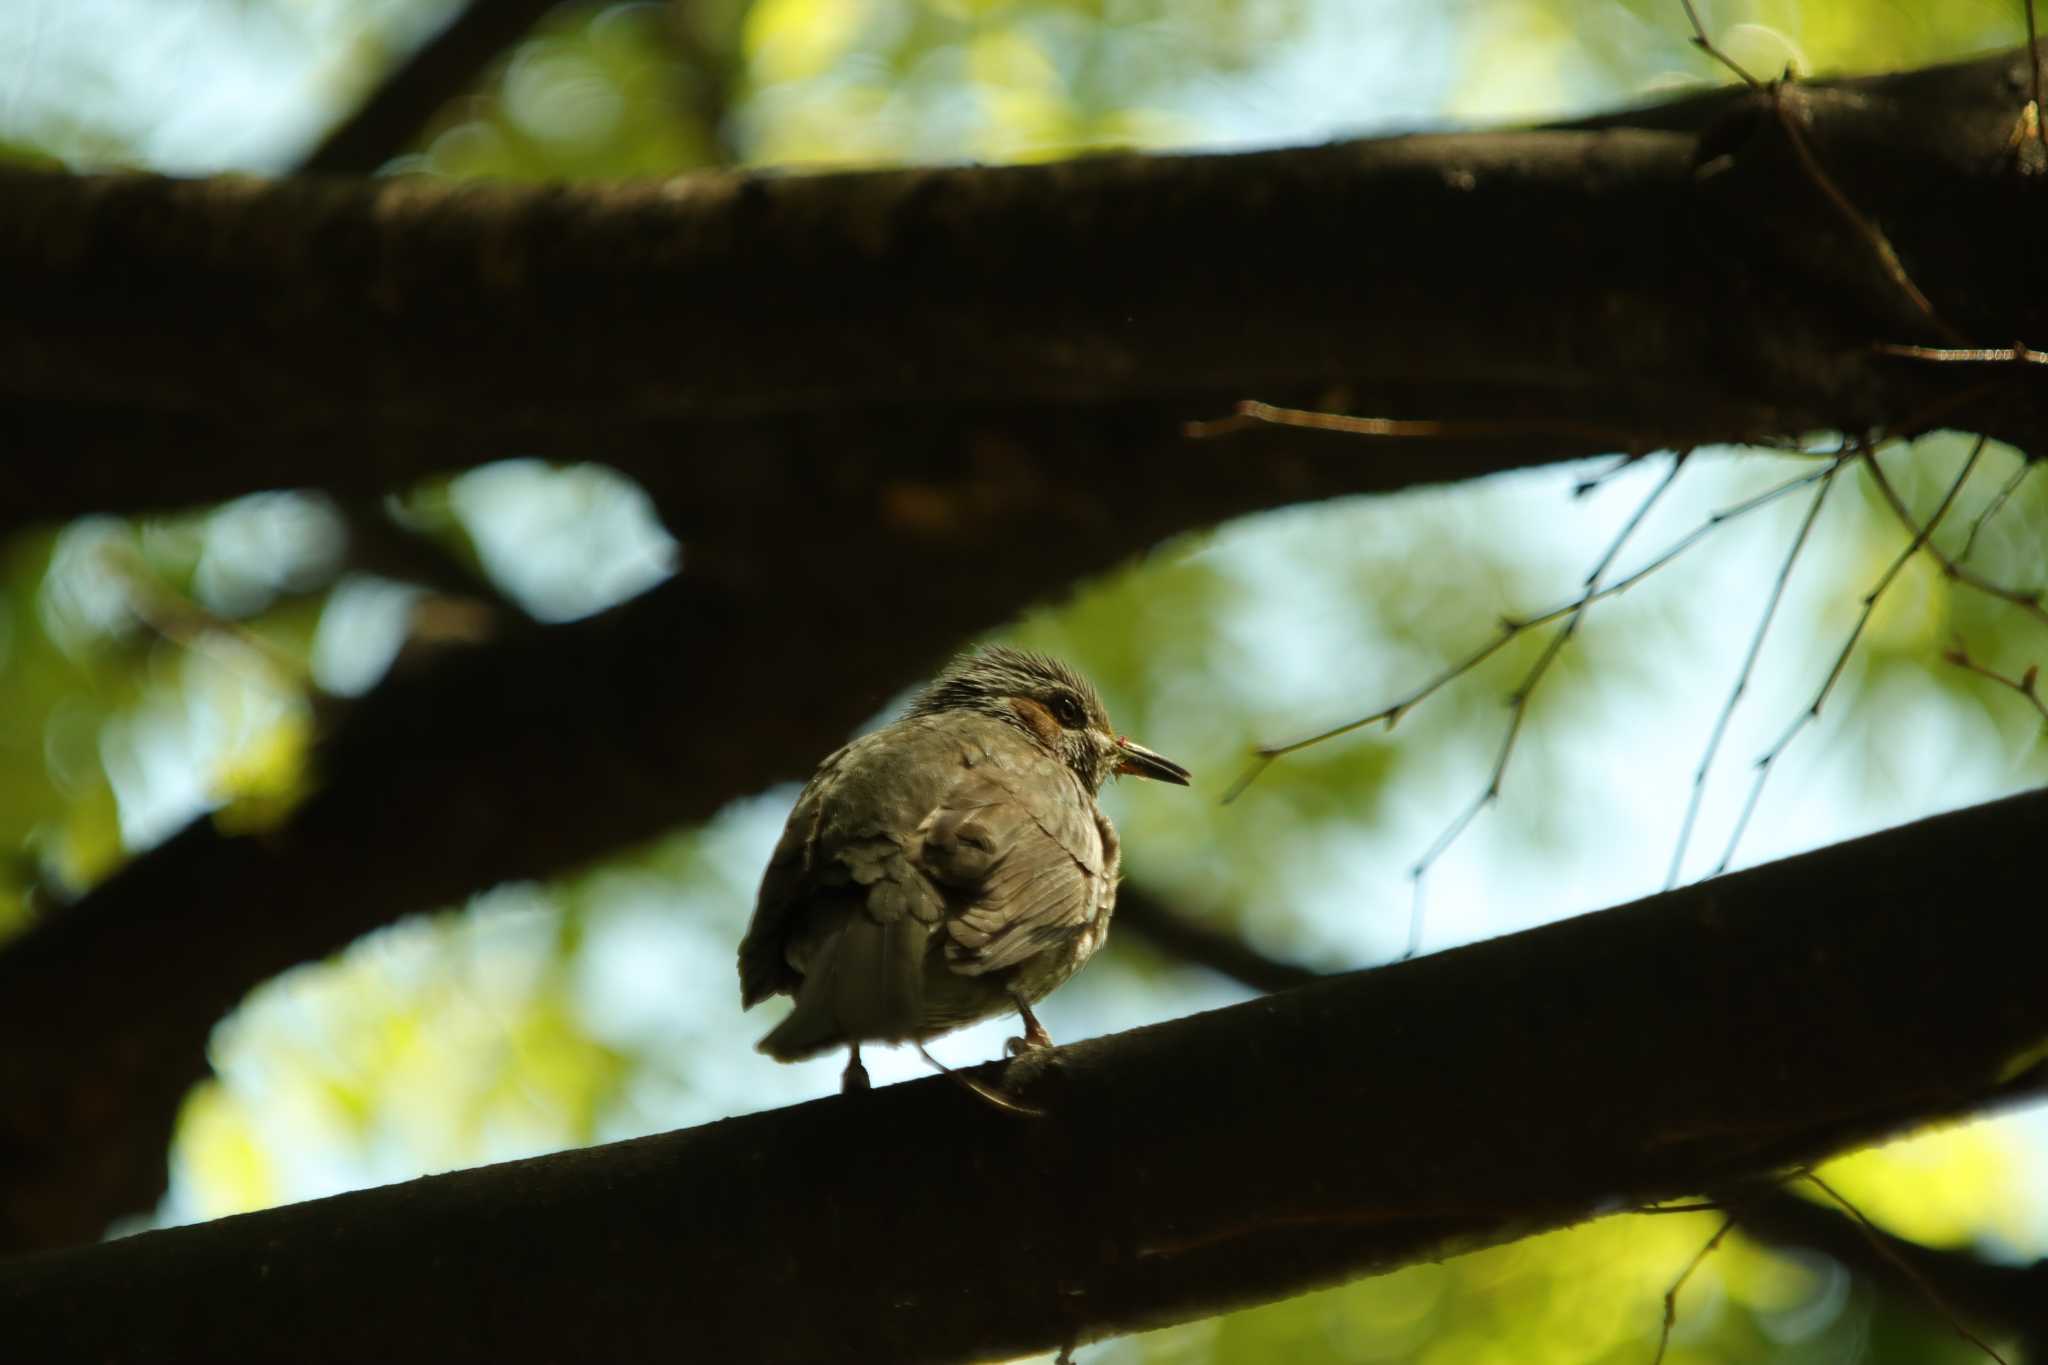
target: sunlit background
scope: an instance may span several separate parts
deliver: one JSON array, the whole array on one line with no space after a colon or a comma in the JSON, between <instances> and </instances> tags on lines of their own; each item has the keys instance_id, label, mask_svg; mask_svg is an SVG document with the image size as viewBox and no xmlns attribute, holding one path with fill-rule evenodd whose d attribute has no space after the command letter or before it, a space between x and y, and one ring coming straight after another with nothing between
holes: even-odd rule
<instances>
[{"instance_id":1,"label":"sunlit background","mask_svg":"<svg viewBox=\"0 0 2048 1365\"><path fill-rule=\"evenodd\" d=\"M1194 793L1132 783L1109 792L1132 877L1280 957L1334 970L1445 947L1651 893L1666 884L1705 747L1817 485L1810 480L1722 526L1636 588L1594 606L1533 695L1497 801L1412 875L1489 782L1519 685L1544 645L1532 632L1403 719L1282 760L1230 806L1217 801L1254 741L1287 738L1380 709L1493 638L1501 619L1565 604L1671 463L1661 455L1616 471L1603 462L1266 515L1173 542L990 633L1060 653L1101 683L1119 727L1196 769ZM532 178L664 174L710 165L1041 159L1106 147L1232 147L1572 114L1715 81L1671 0L686 0L563 7L437 117L387 174ZM374 577L352 554L351 515L315 493L266 493L219 507L52 526L4 545L0 597L0 931L10 932L198 815L258 828L302 791L319 708L364 691L422 637L457 638L506 606L552 622L601 610L688 566L642 493L595 449L550 448L392 495L387 511L476 573L476 594ZM772 1017L738 1013L733 951L793 789L739 794L717 819L554 884L501 886L267 984L215 1034L216 1074L187 1102L159 1223L193 1220L441 1170L688 1125L830 1093L840 1059L783 1068L750 1050ZM1813 700L1873 587L1910 536L1866 475L1835 479L1706 784L1681 877L1758 861L2048 780L2040 716L2013 690L1943 658L1952 649L2012 678L2048 651L2042 624L1916 558L1889 587L1817 722L1794 735L1731 854L1756 763ZM6 0L0 7L0 155L94 168L285 172L455 10L446 0ZM1623 1218L1083 1352L1084 1361L1647 1360L1666 1289L1716 1224L1697 1216ZM1671 1362L1977 1359L1936 1317L1816 1256L1783 1257L1731 1240L1688 1283ZM2048 1253L2048 1120L2023 1113L1931 1135L1838 1162L1836 1183L1882 1225L1925 1243L2013 1261ZM2005 1L1787 0L1700 6L1728 49L1756 70L1819 72L1924 64L2020 41L2021 11ZM1242 998L1243 989L1125 938L1041 1009L1058 1039L1117 1030ZM2019 456L1990 447L1948 514L1936 544L1993 583L2038 589L2048 557L2048 478L2010 484ZM1622 549L1608 582L1646 564L1720 510L1815 472L1813 459L1728 451L1697 454ZM1969 443L1941 436L1884 455L1893 482L1923 522L1963 465ZM992 1023L936 1045L949 1062L995 1057L1011 1027ZM877 1084L926 1073L916 1056L871 1052Z\"/></svg>"}]
</instances>

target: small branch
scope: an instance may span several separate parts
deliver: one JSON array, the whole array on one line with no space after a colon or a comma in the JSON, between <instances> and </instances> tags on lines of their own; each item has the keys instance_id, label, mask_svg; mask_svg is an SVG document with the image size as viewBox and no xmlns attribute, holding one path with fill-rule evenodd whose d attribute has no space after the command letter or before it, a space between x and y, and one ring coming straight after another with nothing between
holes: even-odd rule
<instances>
[{"instance_id":1,"label":"small branch","mask_svg":"<svg viewBox=\"0 0 2048 1365\"><path fill-rule=\"evenodd\" d=\"M498 58L527 35L560 0L471 0L441 31L415 51L354 112L331 130L297 167L301 174L368 175L407 149L439 110L476 84Z\"/></svg>"},{"instance_id":2,"label":"small branch","mask_svg":"<svg viewBox=\"0 0 2048 1365\"><path fill-rule=\"evenodd\" d=\"M1873 349L1881 354L1940 363L1997 363L2031 365L2048 365L2048 353L2032 349L2024 345L1998 348L1978 347L1955 347L1943 348L1878 342Z\"/></svg>"},{"instance_id":3,"label":"small branch","mask_svg":"<svg viewBox=\"0 0 2048 1365\"><path fill-rule=\"evenodd\" d=\"M1881 269L1906 298L1944 335L1960 341L1960 335L1939 316L1930 301L1911 278L1885 234L1845 194L1819 163L1787 103L1785 92L1790 79L1764 84L1719 48L1707 34L1691 0L1680 0L1693 31L1693 45L1738 75L1747 85L1764 93L1805 174L1868 245Z\"/></svg>"},{"instance_id":4,"label":"small branch","mask_svg":"<svg viewBox=\"0 0 2048 1365\"><path fill-rule=\"evenodd\" d=\"M2009 1365L2005 1358L1978 1335L1963 1325L1928 1278L1907 1258L1894 1249L1887 1238L1869 1220L1863 1212L1839 1193L1815 1171L1807 1169L1803 1177L1842 1208L1861 1230L1874 1250L1909 1280L1925 1298L1938 1316L1942 1317L1960 1337L1972 1344L1999 1365Z\"/></svg>"},{"instance_id":5,"label":"small branch","mask_svg":"<svg viewBox=\"0 0 2048 1365\"><path fill-rule=\"evenodd\" d=\"M1389 730L1406 714L1448 684L1476 668L1525 631L1538 628L1579 612L1592 602L1624 592L1676 559L1719 527L1831 474L1831 466L1784 482L1742 502L1713 513L1704 522L1640 568L1621 579L1589 591L1564 604L1527 618L1506 618L1496 637L1395 703L1366 715L1291 742L1260 746L1252 762L1220 799L1223 805L1235 801L1275 760L1384 721Z\"/></svg>"},{"instance_id":6,"label":"small branch","mask_svg":"<svg viewBox=\"0 0 2048 1365\"><path fill-rule=\"evenodd\" d=\"M1704 26L1696 11L1692 0L1679 0L1693 29L1692 43L1695 47L1731 71L1747 85L1753 88L1761 88L1762 82L1719 48L1708 36Z\"/></svg>"},{"instance_id":7,"label":"small branch","mask_svg":"<svg viewBox=\"0 0 2048 1365\"><path fill-rule=\"evenodd\" d=\"M1901 524L1919 540L1947 577L1985 595L2018 607L2041 624L2048 625L2048 609L2043 608L2041 589L2024 590L2005 587L1963 567L1959 561L1950 557L1933 541L1921 535L1918 524L1876 460L1870 457L1863 462L1881 494Z\"/></svg>"},{"instance_id":8,"label":"small branch","mask_svg":"<svg viewBox=\"0 0 2048 1365\"><path fill-rule=\"evenodd\" d=\"M1740 1211L1742 1234L1750 1240L1772 1248L1800 1248L1821 1253L1862 1278L1879 1281L1896 1274L1902 1261L1916 1268L1919 1280L1937 1287L1940 1299L1956 1310L2020 1339L2029 1360L2048 1342L2048 1260L2028 1265L1997 1264L1963 1252L1939 1251L1860 1224L1830 1207L1792 1194L1779 1183L1768 1187L1731 1192L1726 1202Z\"/></svg>"},{"instance_id":9,"label":"small branch","mask_svg":"<svg viewBox=\"0 0 2048 1365\"><path fill-rule=\"evenodd\" d=\"M1774 765L1795 737L1819 716L1821 709L1842 675L1878 602L1911 557L1930 543L1930 539L1982 455L1987 438L1979 437L1957 478L1951 484L1930 522L1923 528L1917 528L1909 542L1863 599L1862 609L1855 624L1813 700L1757 762L1757 772L1748 797L1714 875L1724 872L1729 867ZM1866 447L1860 453L1861 462L1881 479L1882 473L1874 452Z\"/></svg>"},{"instance_id":10,"label":"small branch","mask_svg":"<svg viewBox=\"0 0 2048 1365\"><path fill-rule=\"evenodd\" d=\"M1709 1255L1717 1248L1736 1225L1736 1216L1729 1215L1707 1241L1686 1264L1664 1295L1662 1321L1657 1349L1653 1358L1653 1365L1662 1365L1668 1348L1671 1333L1676 1323L1676 1299L1683 1287Z\"/></svg>"},{"instance_id":11,"label":"small branch","mask_svg":"<svg viewBox=\"0 0 2048 1365\"><path fill-rule=\"evenodd\" d=\"M1521 439L1544 436L1566 437L1608 445L1615 449L1634 450L1641 444L1641 431L1565 419L1398 419L1358 416L1319 410L1286 407L1255 400L1244 400L1236 404L1231 415L1222 418L1188 421L1181 430L1193 440L1229 435L1256 425L1281 426L1371 437L1426 440Z\"/></svg>"},{"instance_id":12,"label":"small branch","mask_svg":"<svg viewBox=\"0 0 2048 1365\"><path fill-rule=\"evenodd\" d=\"M2023 458L2021 463L1980 513L1974 518L1962 549L1955 561L1959 567L1971 558L1979 536L1984 527L2006 504L2024 480L2037 466L2033 460Z\"/></svg>"},{"instance_id":13,"label":"small branch","mask_svg":"<svg viewBox=\"0 0 2048 1365\"><path fill-rule=\"evenodd\" d=\"M2039 666L2031 663L2019 677L2009 677L1971 658L1959 640L1944 656L1945 660L1967 671L1995 682L2019 694L2043 717L2044 726L2048 726L2048 700L2044 700L2038 688Z\"/></svg>"},{"instance_id":14,"label":"small branch","mask_svg":"<svg viewBox=\"0 0 2048 1365\"><path fill-rule=\"evenodd\" d=\"M1667 890L1678 883L1684 857L1699 812L1708 775L1733 714L1747 688L1771 624L1798 559L1819 514L1834 477L1847 457L1841 457L1827 470L1787 553L1736 679L1713 728L1695 777L1666 881Z\"/></svg>"},{"instance_id":15,"label":"small branch","mask_svg":"<svg viewBox=\"0 0 2048 1365\"><path fill-rule=\"evenodd\" d=\"M1563 648L1571 641L1600 589L1601 581L1632 535L1683 470L1687 457L1683 453L1674 456L1669 470L1636 507L1585 580L1586 596L1571 610L1510 697L1510 719L1486 785L1475 801L1450 824L1410 870L1413 887L1410 930L1405 956L1412 957L1419 951L1423 926L1423 883L1428 871L1479 813L1499 797L1506 770L1527 715L1529 702Z\"/></svg>"}]
</instances>

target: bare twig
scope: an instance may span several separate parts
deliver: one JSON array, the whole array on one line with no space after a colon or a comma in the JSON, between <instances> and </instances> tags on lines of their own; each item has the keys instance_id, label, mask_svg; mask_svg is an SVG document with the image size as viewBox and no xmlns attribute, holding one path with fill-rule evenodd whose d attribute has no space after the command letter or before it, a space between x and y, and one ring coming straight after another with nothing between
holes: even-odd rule
<instances>
[{"instance_id":1,"label":"bare twig","mask_svg":"<svg viewBox=\"0 0 2048 1365\"><path fill-rule=\"evenodd\" d=\"M310 697L317 695L305 664L274 645L242 623L218 615L171 586L133 554L110 550L100 559L106 570L121 582L128 608L137 619L162 639L194 653L208 657L262 688L299 691Z\"/></svg>"},{"instance_id":2,"label":"bare twig","mask_svg":"<svg viewBox=\"0 0 2048 1365\"><path fill-rule=\"evenodd\" d=\"M1940 363L2007 363L2048 365L2048 353L2030 348L2023 344L2007 347L1961 347L1947 348L1878 342L1873 348L1879 353Z\"/></svg>"},{"instance_id":3,"label":"bare twig","mask_svg":"<svg viewBox=\"0 0 2048 1365\"><path fill-rule=\"evenodd\" d=\"M1529 702L1559 654L1575 634L1598 591L1601 579L1660 498L1673 484L1686 463L1686 455L1677 454L1666 474L1637 506L1585 579L1586 593L1567 616L1509 698L1510 719L1486 785L1476 799L1445 830L1410 870L1414 887L1409 938L1405 956L1411 957L1419 950L1423 921L1423 880L1432 864L1445 852L1482 809L1498 798L1508 764L1527 715Z\"/></svg>"},{"instance_id":4,"label":"bare twig","mask_svg":"<svg viewBox=\"0 0 2048 1365\"><path fill-rule=\"evenodd\" d=\"M1719 48L1708 36L1691 0L1679 0L1695 32L1691 43L1705 54L1723 65L1751 87L1760 87L1762 83L1753 75Z\"/></svg>"},{"instance_id":5,"label":"bare twig","mask_svg":"<svg viewBox=\"0 0 2048 1365\"><path fill-rule=\"evenodd\" d=\"M1524 418L1500 419L1398 419L1356 416L1313 409L1290 408L1253 400L1237 402L1231 415L1215 419L1189 421L1182 426L1183 435L1197 439L1227 435L1259 424L1323 430L1353 435L1403 439L1527 438L1534 436L1572 437L1607 443L1617 450L1636 450L1641 440L1638 432L1566 419Z\"/></svg>"},{"instance_id":6,"label":"bare twig","mask_svg":"<svg viewBox=\"0 0 2048 1365\"><path fill-rule=\"evenodd\" d=\"M1945 336L1960 342L1962 336L1941 318L1930 301L1911 278L1885 234L1842 191L1819 163L1785 98L1786 80L1763 83L1712 42L1691 0L1679 0L1693 29L1693 45L1740 77L1749 86L1767 94L1772 109L1806 175L1869 246L1880 268L1909 301Z\"/></svg>"},{"instance_id":7,"label":"bare twig","mask_svg":"<svg viewBox=\"0 0 2048 1365\"><path fill-rule=\"evenodd\" d=\"M1597 587L1561 605L1527 618L1505 618L1496 637L1396 702L1377 711L1294 741L1262 746L1255 751L1253 762L1223 795L1222 804L1235 800L1273 761L1383 721L1390 728L1408 712L1446 686L1486 661L1520 634L1564 618L1592 602L1622 593L1672 562L1720 526L1827 476L1831 467L1799 475L1750 498L1716 512L1640 568L1615 582Z\"/></svg>"},{"instance_id":8,"label":"bare twig","mask_svg":"<svg viewBox=\"0 0 2048 1365\"><path fill-rule=\"evenodd\" d=\"M1962 334L1944 320L1910 276L1888 239L1876 223L1863 214L1823 169L1779 92L1773 91L1774 110L1803 168L1817 187L1870 248L1879 266L1892 282L1944 337L1957 342L1962 342Z\"/></svg>"},{"instance_id":9,"label":"bare twig","mask_svg":"<svg viewBox=\"0 0 2048 1365\"><path fill-rule=\"evenodd\" d=\"M1713 871L1716 876L1729 866L1775 763L1795 737L1816 718L1842 675L1877 604L1908 560L1925 546L1974 469L1988 440L1980 435L1960 473L1951 484L1933 517L1924 528L1916 528L1908 543L1862 600L1862 611L1814 699L1757 762L1756 777L1723 856ZM1881 476L1882 472L1874 452L1867 448L1859 452L1863 464Z\"/></svg>"},{"instance_id":10,"label":"bare twig","mask_svg":"<svg viewBox=\"0 0 2048 1365\"><path fill-rule=\"evenodd\" d=\"M2038 687L2039 664L2030 664L2017 678L2008 676L1977 662L1970 656L1959 639L1957 643L1942 656L1948 662L2011 689L2027 700L2042 717L2044 726L2048 726L2048 700L2044 700Z\"/></svg>"},{"instance_id":11,"label":"bare twig","mask_svg":"<svg viewBox=\"0 0 2048 1365\"><path fill-rule=\"evenodd\" d=\"M1961 1323L1929 1280L1891 1246L1889 1242L1857 1207L1838 1192L1817 1173L1809 1169L1800 1174L1842 1208L1857 1224L1874 1250L1909 1280L1935 1310L1960 1337L1974 1345L1992 1360L2002 1365L2010 1365L2003 1356L1979 1336Z\"/></svg>"},{"instance_id":12,"label":"bare twig","mask_svg":"<svg viewBox=\"0 0 2048 1365\"><path fill-rule=\"evenodd\" d=\"M1795 566L1819 514L1834 477L1848 457L1844 455L1829 467L1797 532L1778 575L1739 672L1713 728L1695 778L1667 878L1666 889L1675 888L1703 798L1706 781L1733 714L1747 688L1762 647Z\"/></svg>"},{"instance_id":13,"label":"bare twig","mask_svg":"<svg viewBox=\"0 0 2048 1365\"><path fill-rule=\"evenodd\" d=\"M1676 1299L1683 1287L1704 1261L1721 1243L1735 1226L1737 1218L1731 1214L1689 1261L1665 1293L1663 1300L1663 1315L1658 1346L1652 1365L1661 1365L1667 1351L1670 1337L1676 1321Z\"/></svg>"},{"instance_id":14,"label":"bare twig","mask_svg":"<svg viewBox=\"0 0 2048 1365\"><path fill-rule=\"evenodd\" d=\"M1972 555L1978 538L1985 524L2000 511L2020 485L2036 466L2032 460L2024 459L2013 474L1973 521L1962 549L1954 560L1958 566L1966 563Z\"/></svg>"},{"instance_id":15,"label":"bare twig","mask_svg":"<svg viewBox=\"0 0 2048 1365\"><path fill-rule=\"evenodd\" d=\"M2044 625L2048 625L2048 609L2043 606L2041 589L2019 589L2006 587L1965 568L1930 539L1919 537L1947 577L1978 592L2018 607ZM1875 459L1866 456L1865 464L1882 496L1905 528L1918 536L1918 527L1909 510Z\"/></svg>"}]
</instances>

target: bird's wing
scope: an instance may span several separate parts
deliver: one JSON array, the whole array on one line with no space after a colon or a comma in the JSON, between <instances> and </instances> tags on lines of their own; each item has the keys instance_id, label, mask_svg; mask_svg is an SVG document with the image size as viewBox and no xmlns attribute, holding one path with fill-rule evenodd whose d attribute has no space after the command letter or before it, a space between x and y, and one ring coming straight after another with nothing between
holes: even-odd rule
<instances>
[{"instance_id":1,"label":"bird's wing","mask_svg":"<svg viewBox=\"0 0 2048 1365\"><path fill-rule=\"evenodd\" d=\"M934 926L945 916L945 899L909 858L905 845L927 815L941 802L953 775L963 770L957 743L948 744L927 721L906 721L857 740L827 758L800 795L765 872L753 916L738 953L744 1007L778 992L795 992L804 980L801 965L860 913L880 925L910 920Z\"/></svg>"},{"instance_id":2,"label":"bird's wing","mask_svg":"<svg viewBox=\"0 0 2048 1365\"><path fill-rule=\"evenodd\" d=\"M928 876L951 892L944 951L949 967L964 975L984 975L1015 966L1059 944L1096 921L1107 898L1101 838L1095 824L1093 804L1064 769L1048 762L1041 771L1000 768L973 770L960 781L923 825L917 860Z\"/></svg>"}]
</instances>

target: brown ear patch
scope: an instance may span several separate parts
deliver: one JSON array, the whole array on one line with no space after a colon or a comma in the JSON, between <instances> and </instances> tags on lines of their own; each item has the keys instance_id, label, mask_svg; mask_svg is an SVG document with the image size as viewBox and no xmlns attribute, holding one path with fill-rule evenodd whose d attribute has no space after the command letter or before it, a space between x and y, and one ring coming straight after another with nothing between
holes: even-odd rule
<instances>
[{"instance_id":1,"label":"brown ear patch","mask_svg":"<svg viewBox=\"0 0 2048 1365\"><path fill-rule=\"evenodd\" d=\"M1036 700L1026 697L1011 697L1008 703L1027 728L1049 746L1056 746L1062 728L1047 708Z\"/></svg>"}]
</instances>

